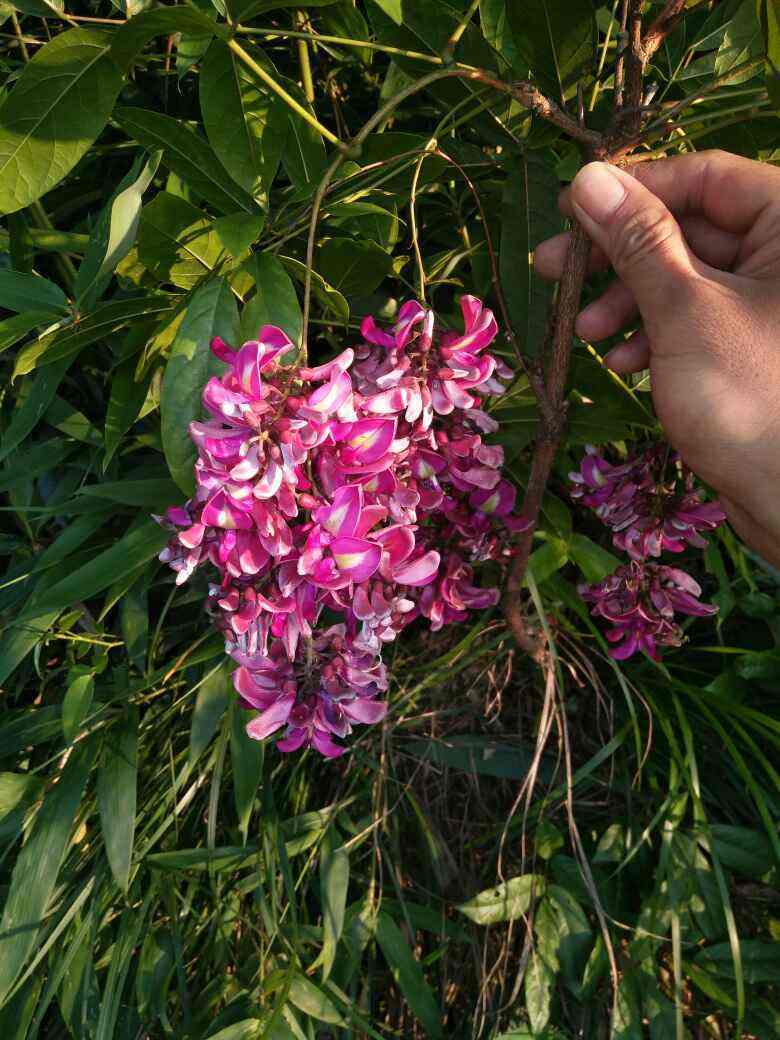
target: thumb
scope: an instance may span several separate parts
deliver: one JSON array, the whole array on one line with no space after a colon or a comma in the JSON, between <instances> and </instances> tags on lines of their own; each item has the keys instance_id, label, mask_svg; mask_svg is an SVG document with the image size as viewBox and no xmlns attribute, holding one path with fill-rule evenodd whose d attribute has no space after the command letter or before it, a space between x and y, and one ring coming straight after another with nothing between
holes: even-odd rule
<instances>
[{"instance_id":1,"label":"thumb","mask_svg":"<svg viewBox=\"0 0 780 1040\"><path fill-rule=\"evenodd\" d=\"M606 163L592 162L581 169L572 183L570 199L575 216L593 240L606 254L620 279L633 295L645 322L650 323L668 313L670 303L695 273L694 261L675 218L660 199L628 173Z\"/></svg>"}]
</instances>

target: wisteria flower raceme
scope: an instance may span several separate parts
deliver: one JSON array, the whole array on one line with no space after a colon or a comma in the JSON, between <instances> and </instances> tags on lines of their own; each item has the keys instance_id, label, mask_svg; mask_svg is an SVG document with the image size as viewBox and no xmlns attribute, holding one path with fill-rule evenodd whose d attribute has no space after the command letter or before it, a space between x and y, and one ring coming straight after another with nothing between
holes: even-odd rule
<instances>
[{"instance_id":1,"label":"wisteria flower raceme","mask_svg":"<svg viewBox=\"0 0 780 1040\"><path fill-rule=\"evenodd\" d=\"M716 612L717 607L700 603L701 587L682 569L650 563L647 558L659 558L663 552L680 553L689 548L704 549L707 543L701 532L710 532L724 522L725 514L717 502L705 502L702 490L694 487L694 477L667 446L658 444L618 465L613 465L589 445L577 471L570 474L572 498L591 508L612 533L613 545L627 554L631 564L619 568L601 583L579 587L582 598L594 604L591 611L614 625L605 635L614 645L609 652L615 659L625 659L642 650L657 661L660 647L677 647L683 642L682 630L674 618L675 613L706 617Z\"/></svg>"},{"instance_id":2,"label":"wisteria flower raceme","mask_svg":"<svg viewBox=\"0 0 780 1040\"><path fill-rule=\"evenodd\" d=\"M217 337L210 346L227 370L204 387L203 404L211 419L191 424L189 433L198 450L195 496L158 519L173 535L162 555L182 584L203 564L216 571L206 606L238 666L234 681L243 705L259 712L247 729L256 740L275 735L282 752L310 746L329 758L346 750L339 741L357 725L375 723L385 716L387 679L381 660L382 648L418 617L435 629L497 603L498 589L479 587L473 564L508 557L508 537L526 523L514 514L515 488L502 476L503 450L484 439L498 426L481 406L489 396L501 393L510 370L487 350L498 330L492 313L473 296L462 297L463 331L439 330L434 312L415 301L404 303L392 328L382 328L370 317L362 325L363 343L316 367L295 365L295 347L284 331L268 325L236 352ZM325 610L343 619L324 628L319 623Z\"/></svg>"},{"instance_id":3,"label":"wisteria flower raceme","mask_svg":"<svg viewBox=\"0 0 780 1040\"><path fill-rule=\"evenodd\" d=\"M582 598L594 604L592 614L605 618L613 627L606 631L606 639L613 644L610 650L611 657L621 660L628 658L638 650L642 650L655 660L659 659L658 647L680 646L683 640L682 631L674 615L709 616L717 612L718 607L700 603L701 588L687 573L677 568L656 564L633 561L618 569L601 583L579 587Z\"/></svg>"}]
</instances>

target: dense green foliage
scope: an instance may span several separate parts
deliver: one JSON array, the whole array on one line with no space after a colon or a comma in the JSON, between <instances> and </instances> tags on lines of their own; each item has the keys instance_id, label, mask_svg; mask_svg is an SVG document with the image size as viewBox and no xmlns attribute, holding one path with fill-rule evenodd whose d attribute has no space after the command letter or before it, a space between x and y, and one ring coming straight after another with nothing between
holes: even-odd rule
<instances>
[{"instance_id":1,"label":"dense green foliage","mask_svg":"<svg viewBox=\"0 0 780 1040\"><path fill-rule=\"evenodd\" d=\"M493 276L499 276L518 345L531 355L541 350L551 291L530 274L529 251L562 226L555 195L581 162L577 145L504 94L477 82L442 78L394 105L394 96L455 60L506 79L528 76L576 112L578 84L589 126L604 127L610 114L619 4L574 0L360 0L200 0L192 6L163 7L132 0L35 0L0 0L0 361L2 365L0 649L0 1029L4 1038L323 1038L327 1036L713 1038L780 1035L778 775L780 660L780 576L723 529L713 538L700 579L721 609L716 625L693 625L690 643L663 661L613 662L575 589L616 565L598 526L566 504L565 476L586 443L623 446L658 435L646 378L627 384L606 372L591 346L574 345L567 436L544 507L528 580L529 602L546 618L555 664L550 683L515 647L498 612L440 635L409 633L392 652L391 715L334 765L308 754L291 759L247 739L220 641L204 616L205 576L179 588L156 557L167 537L149 518L191 490L193 453L185 433L214 362L206 348L215 332L236 343L270 321L300 339L312 197L339 147L386 105L373 132L334 171L315 226L309 354L321 359L355 338L365 313L394 314L399 302L423 290L445 318L465 290L496 302ZM780 16L773 0L698 1L652 60L656 103L694 96L671 130L659 120L643 147L663 154L714 146L777 162ZM524 486L536 421L534 397L520 374L496 412L513 479Z\"/></svg>"}]
</instances>

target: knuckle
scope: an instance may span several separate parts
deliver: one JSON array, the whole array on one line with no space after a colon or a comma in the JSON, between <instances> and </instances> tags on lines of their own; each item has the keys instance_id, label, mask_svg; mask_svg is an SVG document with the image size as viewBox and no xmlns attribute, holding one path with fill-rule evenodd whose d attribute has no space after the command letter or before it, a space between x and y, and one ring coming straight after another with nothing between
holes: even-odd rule
<instances>
[{"instance_id":1,"label":"knuckle","mask_svg":"<svg viewBox=\"0 0 780 1040\"><path fill-rule=\"evenodd\" d=\"M653 208L637 210L630 214L620 228L616 238L613 260L615 267L620 270L627 271L665 251L677 235L677 229L673 219L665 210Z\"/></svg>"}]
</instances>

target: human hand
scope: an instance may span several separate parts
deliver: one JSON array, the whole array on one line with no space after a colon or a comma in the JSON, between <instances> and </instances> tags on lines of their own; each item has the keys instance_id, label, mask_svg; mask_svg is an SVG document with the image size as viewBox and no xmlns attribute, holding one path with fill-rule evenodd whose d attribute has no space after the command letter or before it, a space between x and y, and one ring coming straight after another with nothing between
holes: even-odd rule
<instances>
[{"instance_id":1,"label":"human hand","mask_svg":"<svg viewBox=\"0 0 780 1040\"><path fill-rule=\"evenodd\" d=\"M640 330L609 352L605 361L615 372L630 373L649 367L655 408L667 437L693 471L715 489L732 524L743 539L774 565L780 565L780 169L717 150L636 165L632 174L604 163L587 164L560 197L561 211L580 222L594 242L590 260L591 272L612 267L618 278L577 316L576 334L595 343L621 331L640 314ZM561 277L568 236L564 233L538 245L534 260L537 273L553 280Z\"/></svg>"}]
</instances>

